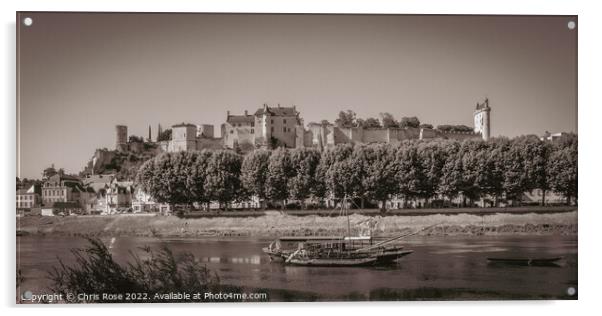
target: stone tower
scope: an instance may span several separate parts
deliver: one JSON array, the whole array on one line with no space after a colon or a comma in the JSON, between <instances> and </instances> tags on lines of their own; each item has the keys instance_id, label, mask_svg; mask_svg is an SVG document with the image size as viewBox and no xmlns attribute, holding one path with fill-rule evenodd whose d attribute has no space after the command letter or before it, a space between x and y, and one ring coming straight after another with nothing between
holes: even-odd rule
<instances>
[{"instance_id":1,"label":"stone tower","mask_svg":"<svg viewBox=\"0 0 602 316\"><path fill-rule=\"evenodd\" d=\"M116 150L121 151L127 151L128 146L127 141L128 134L127 127L128 126L122 125L117 125L116 128Z\"/></svg>"},{"instance_id":2,"label":"stone tower","mask_svg":"<svg viewBox=\"0 0 602 316\"><path fill-rule=\"evenodd\" d=\"M171 152L185 151L189 151L196 150L197 125L182 123L181 124L173 125L172 128L172 140L170 143L170 148L167 150Z\"/></svg>"},{"instance_id":3,"label":"stone tower","mask_svg":"<svg viewBox=\"0 0 602 316\"><path fill-rule=\"evenodd\" d=\"M474 132L482 135L483 140L489 140L490 136L490 131L491 133L490 126L491 122L490 117L491 107L490 109L488 98L481 104L477 103L475 112L474 113Z\"/></svg>"}]
</instances>

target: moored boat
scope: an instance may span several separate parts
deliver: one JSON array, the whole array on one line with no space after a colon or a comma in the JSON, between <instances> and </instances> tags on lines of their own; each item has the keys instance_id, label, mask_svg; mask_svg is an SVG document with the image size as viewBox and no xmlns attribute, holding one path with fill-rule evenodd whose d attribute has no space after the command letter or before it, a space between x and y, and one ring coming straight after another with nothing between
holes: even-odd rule
<instances>
[{"instance_id":1,"label":"moored boat","mask_svg":"<svg viewBox=\"0 0 602 316\"><path fill-rule=\"evenodd\" d=\"M519 265L534 266L538 266L557 265L555 264L563 258L561 257L550 257L548 258L486 258L490 263L501 264Z\"/></svg>"}]
</instances>

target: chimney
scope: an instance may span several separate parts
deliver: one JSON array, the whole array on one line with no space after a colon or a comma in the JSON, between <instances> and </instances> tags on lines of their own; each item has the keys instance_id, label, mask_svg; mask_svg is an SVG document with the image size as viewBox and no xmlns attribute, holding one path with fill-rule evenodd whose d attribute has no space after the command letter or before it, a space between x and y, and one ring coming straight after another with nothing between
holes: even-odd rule
<instances>
[{"instance_id":1,"label":"chimney","mask_svg":"<svg viewBox=\"0 0 602 316\"><path fill-rule=\"evenodd\" d=\"M227 110L227 117L228 119L230 115L230 111L228 110Z\"/></svg>"},{"instance_id":2,"label":"chimney","mask_svg":"<svg viewBox=\"0 0 602 316\"><path fill-rule=\"evenodd\" d=\"M248 111L246 109L244 112L245 117L246 116L248 115Z\"/></svg>"}]
</instances>

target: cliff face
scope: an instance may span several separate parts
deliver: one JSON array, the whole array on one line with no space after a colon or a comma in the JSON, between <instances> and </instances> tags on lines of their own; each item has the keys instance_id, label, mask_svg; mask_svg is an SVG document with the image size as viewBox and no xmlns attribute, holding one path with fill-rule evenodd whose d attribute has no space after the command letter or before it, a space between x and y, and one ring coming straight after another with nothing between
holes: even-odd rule
<instances>
[{"instance_id":1,"label":"cliff face","mask_svg":"<svg viewBox=\"0 0 602 316\"><path fill-rule=\"evenodd\" d=\"M162 151L157 145L149 143L140 144L142 145L134 148L136 150L130 150L120 151L104 149L97 149L94 154L88 162L81 173L82 175L99 174L115 174L118 179L123 180L133 180L139 167L147 160L153 158Z\"/></svg>"}]
</instances>

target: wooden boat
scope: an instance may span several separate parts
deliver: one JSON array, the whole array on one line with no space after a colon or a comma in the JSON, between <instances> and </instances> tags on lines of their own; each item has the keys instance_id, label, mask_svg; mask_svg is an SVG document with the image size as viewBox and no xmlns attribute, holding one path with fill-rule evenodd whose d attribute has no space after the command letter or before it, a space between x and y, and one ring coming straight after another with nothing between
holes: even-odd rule
<instances>
[{"instance_id":1,"label":"wooden boat","mask_svg":"<svg viewBox=\"0 0 602 316\"><path fill-rule=\"evenodd\" d=\"M534 266L538 266L555 265L558 261L562 259L562 257L552 257L550 258L486 258L490 263L503 264L519 265Z\"/></svg>"},{"instance_id":2,"label":"wooden boat","mask_svg":"<svg viewBox=\"0 0 602 316\"><path fill-rule=\"evenodd\" d=\"M280 262L290 265L313 266L359 266L384 265L393 263L400 258L414 252L392 243L402 238L416 234L435 225L424 228L416 232L401 235L390 238L381 237L379 241L372 237L371 231L368 236L351 236L351 226L346 206L348 201L344 197L341 211L347 215L347 236L309 236L301 237L295 236L278 238L267 247L263 248L263 252L269 256L271 261Z\"/></svg>"},{"instance_id":3,"label":"wooden boat","mask_svg":"<svg viewBox=\"0 0 602 316\"><path fill-rule=\"evenodd\" d=\"M354 237L331 236L313 237L282 237L273 242L267 247L263 248L264 253L268 254L271 260L275 262L282 262L292 265L321 266L356 266L379 265L391 264L401 257L413 253L409 250L405 250L400 246L389 246L383 245L376 247L371 247L375 245L373 237Z\"/></svg>"}]
</instances>

